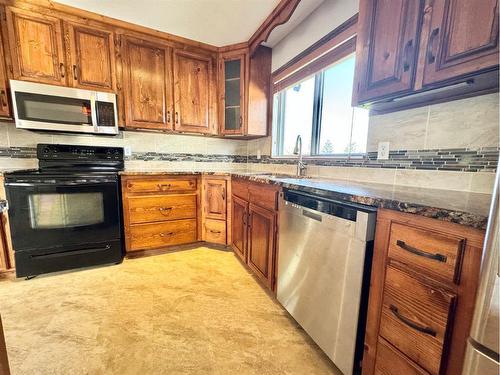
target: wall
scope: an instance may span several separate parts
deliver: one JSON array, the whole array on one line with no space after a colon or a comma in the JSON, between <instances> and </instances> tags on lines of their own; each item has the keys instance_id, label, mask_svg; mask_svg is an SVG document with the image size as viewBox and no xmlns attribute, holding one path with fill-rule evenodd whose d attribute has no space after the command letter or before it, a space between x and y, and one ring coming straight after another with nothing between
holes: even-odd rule
<instances>
[{"instance_id":1,"label":"wall","mask_svg":"<svg viewBox=\"0 0 500 375\"><path fill-rule=\"evenodd\" d=\"M321 177L363 182L391 184L398 186L425 187L452 190L490 193L493 185L499 152L499 94L492 94L370 117L367 145L368 155L361 159L307 160L307 175L314 177ZM249 141L249 172L295 173L294 160L270 159L271 139L267 138ZM384 161L377 160L376 150L380 141L390 141L390 160ZM260 151L261 159L256 158Z\"/></svg>"},{"instance_id":2,"label":"wall","mask_svg":"<svg viewBox=\"0 0 500 375\"><path fill-rule=\"evenodd\" d=\"M358 12L359 0L326 0L317 8L283 39L273 47L272 62L272 71L274 71L283 65L344 22Z\"/></svg>"},{"instance_id":3,"label":"wall","mask_svg":"<svg viewBox=\"0 0 500 375\"><path fill-rule=\"evenodd\" d=\"M37 167L36 152L36 144L41 143L52 143L123 147L127 146L131 147L132 155L126 159L126 169L149 169L199 171L222 170L220 171L246 170L247 142L240 140L230 140L207 137L146 132L124 131L118 136L112 137L89 135L72 135L53 133L41 133L17 129L13 123L0 122L0 170Z\"/></svg>"}]
</instances>

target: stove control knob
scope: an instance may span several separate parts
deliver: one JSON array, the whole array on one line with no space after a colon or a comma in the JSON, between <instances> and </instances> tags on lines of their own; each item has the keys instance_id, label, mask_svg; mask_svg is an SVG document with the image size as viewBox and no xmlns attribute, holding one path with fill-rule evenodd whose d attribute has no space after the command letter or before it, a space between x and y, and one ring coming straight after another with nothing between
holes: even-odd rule
<instances>
[{"instance_id":1,"label":"stove control knob","mask_svg":"<svg viewBox=\"0 0 500 375\"><path fill-rule=\"evenodd\" d=\"M44 147L42 150L43 154L46 155L50 153L50 147L46 146L48 147Z\"/></svg>"}]
</instances>

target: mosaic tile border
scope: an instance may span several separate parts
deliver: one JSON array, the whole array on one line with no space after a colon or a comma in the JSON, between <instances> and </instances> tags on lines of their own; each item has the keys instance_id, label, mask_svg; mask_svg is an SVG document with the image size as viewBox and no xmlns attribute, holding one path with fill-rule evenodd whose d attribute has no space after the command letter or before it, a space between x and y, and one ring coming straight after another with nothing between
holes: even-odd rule
<instances>
[{"instance_id":1,"label":"mosaic tile border","mask_svg":"<svg viewBox=\"0 0 500 375\"><path fill-rule=\"evenodd\" d=\"M498 164L500 147L486 147L474 150L465 148L457 149L409 150L394 150L389 152L389 160L377 160L377 152L369 152L364 155L354 155L347 157L305 159L306 165L348 167L357 167L403 169L438 170L473 172L495 172ZM277 164L296 164L296 158L272 158L268 156L263 156L258 160L256 156L236 155L202 154L174 153L137 152L126 158L126 160L155 161L188 162L240 163ZM36 158L36 148L30 147L0 147L0 157L9 158Z\"/></svg>"},{"instance_id":2,"label":"mosaic tile border","mask_svg":"<svg viewBox=\"0 0 500 375\"><path fill-rule=\"evenodd\" d=\"M382 168L401 169L442 170L472 172L495 172L497 168L499 157L500 147L486 147L475 150L465 148L461 149L408 150L394 150L389 152L389 159L385 160L377 160L377 152L369 152L364 155L352 155L351 157L306 159L304 164L308 165L325 166ZM295 164L297 159L274 159L267 156L262 157L260 160L253 156L248 158L248 163L280 164Z\"/></svg>"}]
</instances>

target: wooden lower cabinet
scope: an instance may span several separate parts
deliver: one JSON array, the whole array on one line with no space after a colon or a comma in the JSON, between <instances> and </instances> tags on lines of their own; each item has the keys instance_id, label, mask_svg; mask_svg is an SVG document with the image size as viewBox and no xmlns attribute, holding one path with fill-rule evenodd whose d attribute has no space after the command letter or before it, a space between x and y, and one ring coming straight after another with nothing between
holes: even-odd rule
<instances>
[{"instance_id":1,"label":"wooden lower cabinet","mask_svg":"<svg viewBox=\"0 0 500 375\"><path fill-rule=\"evenodd\" d=\"M222 245L226 245L230 243L231 239L231 233L227 229L231 221L231 205L230 180L229 176L203 175L202 180L202 239L207 242Z\"/></svg>"},{"instance_id":2,"label":"wooden lower cabinet","mask_svg":"<svg viewBox=\"0 0 500 375\"><path fill-rule=\"evenodd\" d=\"M232 247L235 254L244 262L246 262L246 254L247 232L248 202L234 195L233 194L232 201L232 216L233 220L232 227Z\"/></svg>"},{"instance_id":3,"label":"wooden lower cabinet","mask_svg":"<svg viewBox=\"0 0 500 375\"><path fill-rule=\"evenodd\" d=\"M5 214L0 211L0 272L8 270L10 267L7 239L6 234L4 230L5 218L4 219Z\"/></svg>"},{"instance_id":4,"label":"wooden lower cabinet","mask_svg":"<svg viewBox=\"0 0 500 375\"><path fill-rule=\"evenodd\" d=\"M363 363L363 374L461 374L467 339L473 313L475 297L479 276L484 231L421 216L380 209L378 213L371 278Z\"/></svg>"},{"instance_id":5,"label":"wooden lower cabinet","mask_svg":"<svg viewBox=\"0 0 500 375\"><path fill-rule=\"evenodd\" d=\"M179 175L152 176L144 175L136 175L128 176L122 176L123 208L126 252L163 248L170 246L192 243L201 240L201 207L198 177L190 175L185 176Z\"/></svg>"},{"instance_id":6,"label":"wooden lower cabinet","mask_svg":"<svg viewBox=\"0 0 500 375\"><path fill-rule=\"evenodd\" d=\"M277 186L252 182L238 179L233 179L232 184L232 248L235 253L250 269L259 280L270 290L275 290L275 274L277 249L276 244L277 232L277 201L279 190ZM275 204L269 202L276 202Z\"/></svg>"},{"instance_id":7,"label":"wooden lower cabinet","mask_svg":"<svg viewBox=\"0 0 500 375\"><path fill-rule=\"evenodd\" d=\"M248 226L247 264L253 270L255 274L268 288L272 289L273 285L273 276L274 278L273 268L275 244L276 220L276 212L265 209L250 203L248 213L249 213Z\"/></svg>"}]
</instances>

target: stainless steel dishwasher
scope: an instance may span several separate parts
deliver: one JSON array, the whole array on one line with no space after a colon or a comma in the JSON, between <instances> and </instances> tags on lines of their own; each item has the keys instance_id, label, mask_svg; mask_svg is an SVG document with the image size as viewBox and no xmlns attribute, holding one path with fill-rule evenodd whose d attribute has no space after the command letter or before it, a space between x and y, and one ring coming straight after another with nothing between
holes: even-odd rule
<instances>
[{"instance_id":1,"label":"stainless steel dishwasher","mask_svg":"<svg viewBox=\"0 0 500 375\"><path fill-rule=\"evenodd\" d=\"M278 300L292 316L344 374L360 373L366 318L366 312L376 216L376 210L371 207L333 200L299 191L285 189L280 200L279 223L279 242L277 296Z\"/></svg>"}]
</instances>

